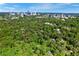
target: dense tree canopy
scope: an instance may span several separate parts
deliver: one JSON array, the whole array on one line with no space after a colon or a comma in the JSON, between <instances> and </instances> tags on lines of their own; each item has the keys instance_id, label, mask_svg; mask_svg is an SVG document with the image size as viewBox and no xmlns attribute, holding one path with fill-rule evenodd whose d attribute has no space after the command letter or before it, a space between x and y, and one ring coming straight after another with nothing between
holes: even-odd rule
<instances>
[{"instance_id":1,"label":"dense tree canopy","mask_svg":"<svg viewBox=\"0 0 79 59\"><path fill-rule=\"evenodd\" d=\"M12 56L16 55L20 56L20 55L24 56L22 55L29 56L45 56L43 55L48 56L73 56L77 55L75 56L79 55L79 20L78 16L77 18L74 18L64 19L64 21L61 19L51 18L47 17L49 18L37 18L34 16L27 16L23 17L19 17L18 19L11 20L11 18L6 18L9 20L5 20L5 18L0 17L0 55L7 55L9 56L14 55Z\"/></svg>"}]
</instances>

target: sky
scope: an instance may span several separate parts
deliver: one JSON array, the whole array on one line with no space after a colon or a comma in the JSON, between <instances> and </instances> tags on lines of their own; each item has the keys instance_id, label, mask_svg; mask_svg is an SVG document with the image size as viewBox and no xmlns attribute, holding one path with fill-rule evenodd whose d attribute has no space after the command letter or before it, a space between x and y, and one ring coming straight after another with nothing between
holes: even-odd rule
<instances>
[{"instance_id":1,"label":"sky","mask_svg":"<svg viewBox=\"0 0 79 59\"><path fill-rule=\"evenodd\" d=\"M26 11L33 12L45 12L58 13L79 13L79 3L0 3L0 12L28 12Z\"/></svg>"}]
</instances>

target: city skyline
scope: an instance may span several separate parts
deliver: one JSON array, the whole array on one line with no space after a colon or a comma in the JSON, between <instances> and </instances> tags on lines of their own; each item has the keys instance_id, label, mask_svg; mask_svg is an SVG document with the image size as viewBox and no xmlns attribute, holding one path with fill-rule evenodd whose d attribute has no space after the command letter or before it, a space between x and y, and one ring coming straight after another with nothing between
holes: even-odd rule
<instances>
[{"instance_id":1,"label":"city skyline","mask_svg":"<svg viewBox=\"0 0 79 59\"><path fill-rule=\"evenodd\" d=\"M27 12L29 10L31 12L45 12L58 13L79 13L79 3L4 3L0 4L0 12Z\"/></svg>"}]
</instances>

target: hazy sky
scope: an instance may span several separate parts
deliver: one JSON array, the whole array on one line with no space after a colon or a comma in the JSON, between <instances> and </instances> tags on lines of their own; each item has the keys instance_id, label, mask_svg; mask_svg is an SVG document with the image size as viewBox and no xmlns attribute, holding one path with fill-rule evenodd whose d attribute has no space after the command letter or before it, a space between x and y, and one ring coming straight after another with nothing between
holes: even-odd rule
<instances>
[{"instance_id":1,"label":"hazy sky","mask_svg":"<svg viewBox=\"0 0 79 59\"><path fill-rule=\"evenodd\" d=\"M29 10L31 12L57 12L70 13L79 13L79 3L72 3L74 4L70 3L4 3L0 4L0 12L12 12L10 11L15 12L24 12Z\"/></svg>"}]
</instances>

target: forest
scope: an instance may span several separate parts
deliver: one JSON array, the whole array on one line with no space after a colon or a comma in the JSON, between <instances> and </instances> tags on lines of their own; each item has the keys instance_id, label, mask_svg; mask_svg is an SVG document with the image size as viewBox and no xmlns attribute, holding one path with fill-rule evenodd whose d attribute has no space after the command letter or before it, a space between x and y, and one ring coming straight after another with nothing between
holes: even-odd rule
<instances>
[{"instance_id":1,"label":"forest","mask_svg":"<svg viewBox=\"0 0 79 59\"><path fill-rule=\"evenodd\" d=\"M8 16L4 17L0 16L0 56L79 56L79 17L73 18L63 19L59 18L55 18L51 17L53 18L48 17L44 18L37 18L34 16L29 16L19 17L15 19L10 19L12 18L4 19Z\"/></svg>"}]
</instances>

